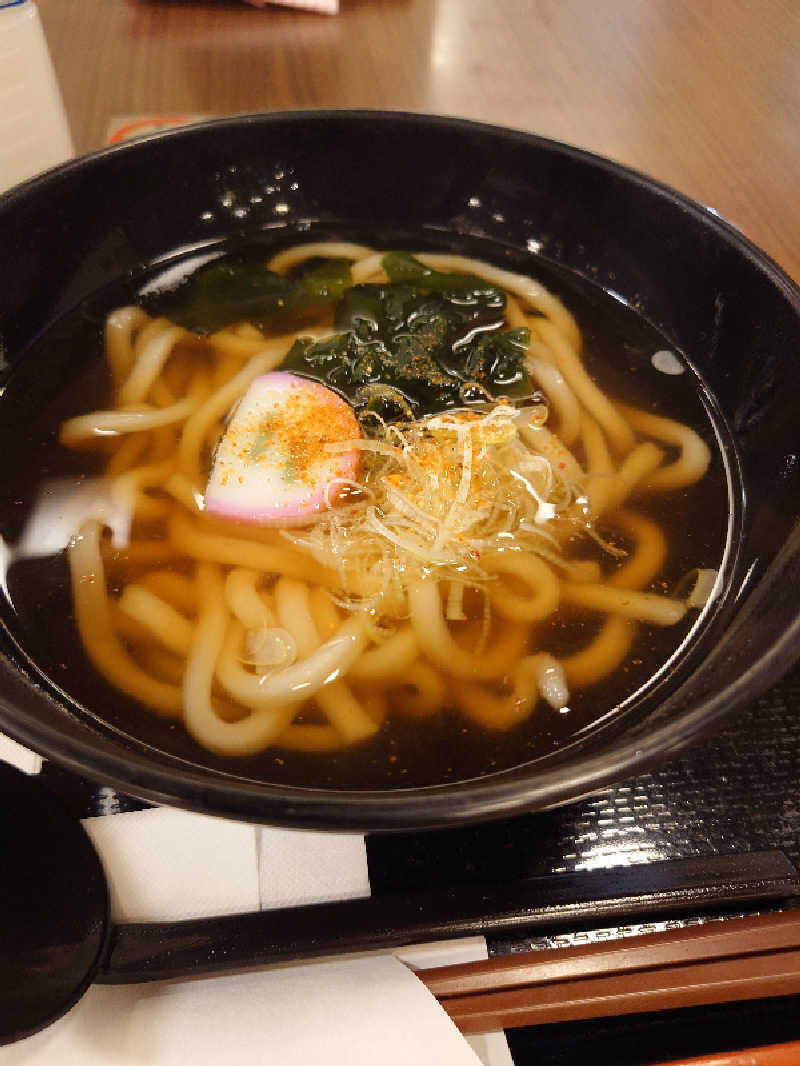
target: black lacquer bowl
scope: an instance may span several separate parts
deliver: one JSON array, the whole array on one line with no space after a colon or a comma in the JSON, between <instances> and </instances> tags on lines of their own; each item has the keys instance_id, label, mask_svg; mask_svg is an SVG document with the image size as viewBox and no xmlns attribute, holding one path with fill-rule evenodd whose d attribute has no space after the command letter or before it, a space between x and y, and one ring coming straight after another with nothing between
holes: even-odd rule
<instances>
[{"instance_id":1,"label":"black lacquer bowl","mask_svg":"<svg viewBox=\"0 0 800 1066\"><path fill-rule=\"evenodd\" d=\"M701 650L688 657L658 695L548 757L492 775L423 788L365 791L291 787L162 744L145 725L135 736L114 726L108 711L70 699L31 659L8 610L0 640L0 728L27 745L79 772L148 799L244 819L296 826L361 830L425 828L490 818L562 804L674 755L773 684L800 651L800 291L776 266L714 212L618 165L541 138L451 119L382 113L310 112L242 117L174 131L84 157L17 188L0 200L0 352L10 365L22 360L39 335L116 279L136 279L146 270L239 238L286 244L316 235L371 237L385 247L394 239L526 259L587 279L633 307L691 360L715 397L736 446L729 449L739 500L725 596L707 625Z\"/></svg>"}]
</instances>

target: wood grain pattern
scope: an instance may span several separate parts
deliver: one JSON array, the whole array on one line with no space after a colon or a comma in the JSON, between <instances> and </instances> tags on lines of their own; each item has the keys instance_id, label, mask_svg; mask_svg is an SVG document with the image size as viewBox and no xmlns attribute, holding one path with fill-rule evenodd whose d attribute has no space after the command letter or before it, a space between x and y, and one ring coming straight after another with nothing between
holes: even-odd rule
<instances>
[{"instance_id":1,"label":"wood grain pattern","mask_svg":"<svg viewBox=\"0 0 800 1066\"><path fill-rule=\"evenodd\" d=\"M38 0L79 152L101 145L111 115L168 111L223 114L247 111L319 107L373 107L453 114L529 130L593 150L642 170L710 205L740 227L800 281L800 212L797 208L800 162L800 4L795 0L651 0L344 0L336 18L278 8L254 9L233 0Z\"/></svg>"}]
</instances>

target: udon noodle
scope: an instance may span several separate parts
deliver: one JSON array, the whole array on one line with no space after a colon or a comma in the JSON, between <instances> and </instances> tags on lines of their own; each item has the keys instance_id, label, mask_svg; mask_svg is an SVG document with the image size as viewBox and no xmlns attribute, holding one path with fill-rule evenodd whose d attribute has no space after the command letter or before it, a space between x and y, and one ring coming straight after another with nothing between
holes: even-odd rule
<instances>
[{"instance_id":1,"label":"udon noodle","mask_svg":"<svg viewBox=\"0 0 800 1066\"><path fill-rule=\"evenodd\" d=\"M582 362L580 328L562 302L535 280L459 256L421 253L418 260L436 269L479 276L506 291L505 325L530 331L524 366L538 393L525 405L501 399L389 425L376 416L371 434L327 448L357 448L362 472L304 528L276 529L214 518L203 508L209 468L230 412L254 380L279 367L299 334L267 335L249 321L227 326L204 338L132 305L111 312L105 324L105 353L113 386L114 406L67 420L60 438L68 446L99 445L106 456L104 474L114 505L130 518L130 538L120 544L96 517L85 521L68 548L76 623L86 655L105 679L155 713L181 720L200 744L221 755L245 755L269 748L327 751L354 745L385 727L395 713L425 718L449 706L489 730L508 730L542 707L566 708L572 690L591 686L622 666L641 623L670 627L685 617L687 602L656 590L668 547L661 526L636 507L640 497L679 491L703 477L710 451L695 431L679 422L616 403L595 383ZM327 256L350 259L353 283L387 281L379 252L347 243L314 243L283 251L268 264L278 274ZM599 620L583 647L559 657L549 649L547 623L564 607ZM320 341L334 332L324 321L298 333Z\"/></svg>"}]
</instances>

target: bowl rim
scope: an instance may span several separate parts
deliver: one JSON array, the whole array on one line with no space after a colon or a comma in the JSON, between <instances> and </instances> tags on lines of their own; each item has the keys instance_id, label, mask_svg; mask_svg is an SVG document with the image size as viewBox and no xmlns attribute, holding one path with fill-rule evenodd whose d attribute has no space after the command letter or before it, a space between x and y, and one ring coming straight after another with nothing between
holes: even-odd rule
<instances>
[{"instance_id":1,"label":"bowl rim","mask_svg":"<svg viewBox=\"0 0 800 1066\"><path fill-rule=\"evenodd\" d=\"M282 125L307 120L366 120L380 122L422 123L473 132L540 147L590 164L596 168L621 176L662 196L732 239L753 263L761 267L784 293L800 305L800 279L796 280L741 229L713 206L704 204L666 182L651 176L633 166L591 150L527 130L454 115L406 110L330 107L246 112L199 119L180 125L163 128L129 139L96 148L49 168L0 193L0 211L17 197L26 195L37 186L49 184L58 175L81 171L105 158L138 151L141 146L204 135L209 130L241 126L271 124Z\"/></svg>"},{"instance_id":2,"label":"bowl rim","mask_svg":"<svg viewBox=\"0 0 800 1066\"><path fill-rule=\"evenodd\" d=\"M515 815L571 802L674 756L717 727L720 721L774 683L800 655L800 610L781 635L747 671L695 708L639 736L578 758L565 776L557 766L538 772L532 781L519 780L520 768L466 781L410 789L378 790L330 790L268 784L210 770L196 771L176 761L167 767L133 751L99 749L87 738L66 735L55 726L29 717L0 691L0 725L12 738L60 764L149 801L249 821L300 828L355 831L403 831L449 827ZM168 141L205 137L215 130L255 125L267 127L319 120L421 124L509 140L565 156L639 185L690 214L745 256L782 294L800 318L800 287L776 262L716 210L631 167L582 148L533 133L459 117L405 111L340 108L256 112L204 120L101 148L38 175L0 195L0 214L55 179L101 165L104 160ZM10 662L0 663L0 677L18 675L18 668ZM800 522L793 531L800 537Z\"/></svg>"}]
</instances>

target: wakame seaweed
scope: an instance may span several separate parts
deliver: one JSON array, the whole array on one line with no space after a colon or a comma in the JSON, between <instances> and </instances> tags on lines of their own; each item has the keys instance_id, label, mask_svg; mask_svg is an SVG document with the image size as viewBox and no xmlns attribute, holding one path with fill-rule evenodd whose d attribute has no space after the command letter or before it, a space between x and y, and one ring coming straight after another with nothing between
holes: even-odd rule
<instances>
[{"instance_id":1,"label":"wakame seaweed","mask_svg":"<svg viewBox=\"0 0 800 1066\"><path fill-rule=\"evenodd\" d=\"M325 259L316 262L297 278L288 278L267 269L261 259L239 256L216 261L198 270L173 291L159 294L148 302L152 309L190 330L200 334L208 334L232 324L247 321L266 328L274 327L291 318L336 302L352 282L349 261L342 259Z\"/></svg>"},{"instance_id":2,"label":"wakame seaweed","mask_svg":"<svg viewBox=\"0 0 800 1066\"><path fill-rule=\"evenodd\" d=\"M358 407L378 411L385 419L409 418L472 402L488 400L501 395L520 397L533 391L523 364L530 333L525 329L503 330L506 298L503 290L475 276L434 271L406 253L387 253L382 262L390 282L362 284L346 288L334 311L335 337L315 343L298 339L284 363L284 368L313 374L346 395Z\"/></svg>"},{"instance_id":3,"label":"wakame seaweed","mask_svg":"<svg viewBox=\"0 0 800 1066\"><path fill-rule=\"evenodd\" d=\"M233 257L214 262L196 272L174 291L157 297L155 310L193 331L205 334L245 320L266 328L299 327L320 309L333 307L335 335L317 342L304 337L295 342L282 365L284 369L314 376L346 396L359 411L375 411L388 420L407 419L472 402L490 400L501 395L519 397L533 391L523 363L529 337L526 329L504 329L506 296L501 288L473 275L435 271L405 252L390 252L381 260L389 282L353 285L349 261L342 259L317 259L295 276L286 277L268 270L256 257Z\"/></svg>"}]
</instances>

